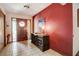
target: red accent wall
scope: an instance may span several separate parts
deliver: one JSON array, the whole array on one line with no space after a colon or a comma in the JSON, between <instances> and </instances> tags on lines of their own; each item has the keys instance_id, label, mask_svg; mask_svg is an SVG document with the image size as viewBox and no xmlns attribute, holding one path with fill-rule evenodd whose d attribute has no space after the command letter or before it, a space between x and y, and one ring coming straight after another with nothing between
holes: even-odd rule
<instances>
[{"instance_id":1,"label":"red accent wall","mask_svg":"<svg viewBox=\"0 0 79 59\"><path fill-rule=\"evenodd\" d=\"M52 49L62 54L68 55L72 55L72 45L73 39L72 38L73 30L73 26L72 22L73 24L72 19L72 5L73 4L69 3L65 5L62 5L58 3L54 3L52 4L45 9L40 12L37 14L33 16L33 17L34 20L38 20L41 16L44 17L45 21L46 29L45 30L48 35L49 35L50 47Z\"/></svg>"}]
</instances>

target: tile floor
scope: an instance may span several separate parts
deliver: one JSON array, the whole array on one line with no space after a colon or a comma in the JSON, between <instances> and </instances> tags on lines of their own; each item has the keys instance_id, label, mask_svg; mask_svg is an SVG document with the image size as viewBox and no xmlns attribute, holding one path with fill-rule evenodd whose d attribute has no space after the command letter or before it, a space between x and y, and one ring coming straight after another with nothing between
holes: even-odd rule
<instances>
[{"instance_id":1,"label":"tile floor","mask_svg":"<svg viewBox=\"0 0 79 59\"><path fill-rule=\"evenodd\" d=\"M48 51L43 52L33 44L29 41L23 41L21 42L16 42L9 44L0 52L0 56L62 56L62 55L51 49L47 50Z\"/></svg>"}]
</instances>

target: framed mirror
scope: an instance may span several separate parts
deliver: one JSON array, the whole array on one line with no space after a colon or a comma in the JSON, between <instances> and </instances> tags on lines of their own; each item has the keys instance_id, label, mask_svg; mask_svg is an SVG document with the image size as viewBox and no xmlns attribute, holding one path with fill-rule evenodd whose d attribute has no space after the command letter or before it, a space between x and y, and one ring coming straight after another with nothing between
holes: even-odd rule
<instances>
[{"instance_id":1,"label":"framed mirror","mask_svg":"<svg viewBox=\"0 0 79 59\"><path fill-rule=\"evenodd\" d=\"M44 24L45 22L44 17L40 17L40 19L38 21L38 28L39 26L38 30L41 32L45 31L44 30Z\"/></svg>"}]
</instances>

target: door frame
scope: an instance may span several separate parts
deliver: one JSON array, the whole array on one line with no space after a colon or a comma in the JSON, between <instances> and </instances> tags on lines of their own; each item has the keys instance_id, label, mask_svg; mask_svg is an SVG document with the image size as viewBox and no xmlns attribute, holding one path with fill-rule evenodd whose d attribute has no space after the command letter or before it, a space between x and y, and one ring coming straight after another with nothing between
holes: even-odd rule
<instances>
[{"instance_id":1,"label":"door frame","mask_svg":"<svg viewBox=\"0 0 79 59\"><path fill-rule=\"evenodd\" d=\"M2 12L4 16L4 46L8 45L6 43L6 17L4 13Z\"/></svg>"},{"instance_id":2,"label":"door frame","mask_svg":"<svg viewBox=\"0 0 79 59\"><path fill-rule=\"evenodd\" d=\"M4 17L3 16L4 28L4 46L3 46L4 48L7 44L6 43L6 37L7 39L6 34L6 16L0 8L0 10L1 12Z\"/></svg>"},{"instance_id":3,"label":"door frame","mask_svg":"<svg viewBox=\"0 0 79 59\"><path fill-rule=\"evenodd\" d=\"M13 27L12 26L12 22L13 20L12 19L15 18L17 21L17 18L16 17L11 17L11 40L9 43L13 42L13 35L12 31ZM31 27L32 23L31 25L31 19L28 19L26 20L30 22L30 36L31 34ZM27 36L28 38L28 33ZM18 42L17 40L16 42Z\"/></svg>"}]
</instances>

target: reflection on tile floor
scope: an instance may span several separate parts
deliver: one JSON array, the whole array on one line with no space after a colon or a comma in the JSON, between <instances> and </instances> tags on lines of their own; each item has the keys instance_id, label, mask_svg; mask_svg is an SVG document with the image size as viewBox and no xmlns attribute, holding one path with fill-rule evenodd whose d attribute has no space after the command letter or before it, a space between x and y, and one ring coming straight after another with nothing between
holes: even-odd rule
<instances>
[{"instance_id":1,"label":"reflection on tile floor","mask_svg":"<svg viewBox=\"0 0 79 59\"><path fill-rule=\"evenodd\" d=\"M62 55L51 49L47 50L48 51L43 52L33 44L28 41L23 41L21 42L16 42L9 44L0 52L0 56L62 56Z\"/></svg>"}]
</instances>

